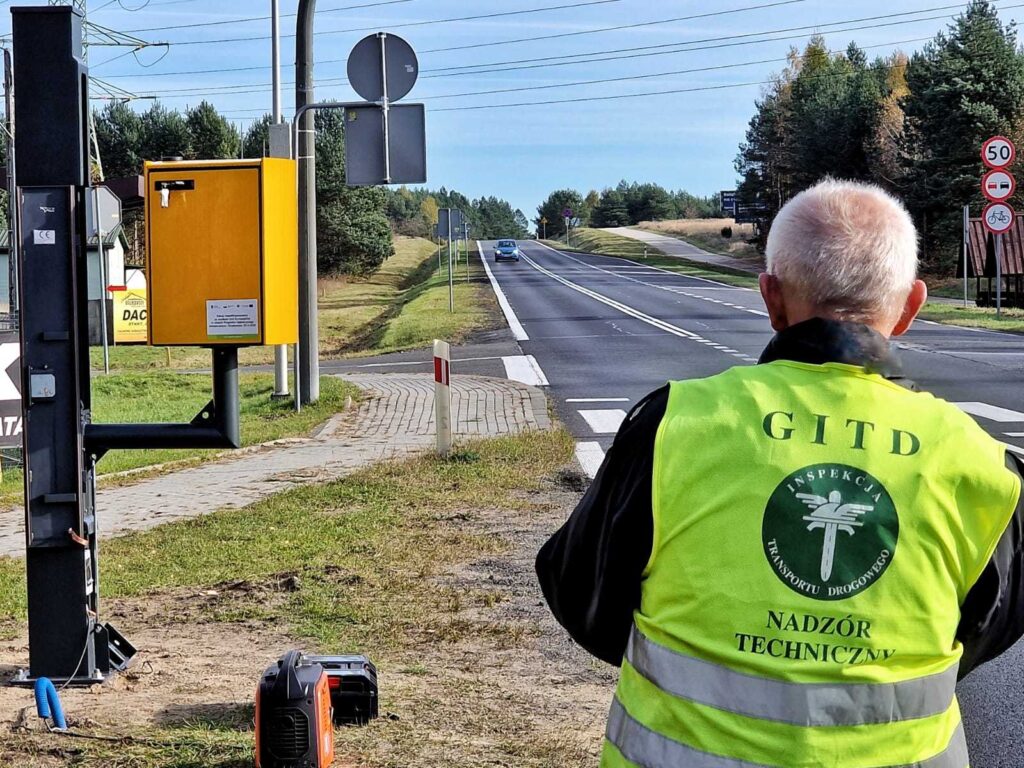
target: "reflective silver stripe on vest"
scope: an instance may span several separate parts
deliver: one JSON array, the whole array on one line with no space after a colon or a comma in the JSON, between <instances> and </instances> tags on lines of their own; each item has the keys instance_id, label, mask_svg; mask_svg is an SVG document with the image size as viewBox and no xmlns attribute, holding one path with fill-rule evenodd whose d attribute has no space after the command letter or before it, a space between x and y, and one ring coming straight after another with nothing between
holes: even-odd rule
<instances>
[{"instance_id":1,"label":"reflective silver stripe on vest","mask_svg":"<svg viewBox=\"0 0 1024 768\"><path fill-rule=\"evenodd\" d=\"M741 673L713 663L675 652L648 639L634 626L627 649L626 659L640 674L666 693L694 702L730 712L755 718L803 726L841 726L886 723L924 718L945 712L953 702L958 669L957 663L940 673L897 683L792 683Z\"/></svg>"},{"instance_id":2,"label":"reflective silver stripe on vest","mask_svg":"<svg viewBox=\"0 0 1024 768\"><path fill-rule=\"evenodd\" d=\"M755 763L705 752L678 742L649 729L630 716L616 697L613 702L609 716L606 734L608 741L615 746L626 759L642 768L730 768L772 768L765 764ZM968 752L962 724L959 724L946 749L938 755L917 763L891 766L887 768L968 768Z\"/></svg>"}]
</instances>

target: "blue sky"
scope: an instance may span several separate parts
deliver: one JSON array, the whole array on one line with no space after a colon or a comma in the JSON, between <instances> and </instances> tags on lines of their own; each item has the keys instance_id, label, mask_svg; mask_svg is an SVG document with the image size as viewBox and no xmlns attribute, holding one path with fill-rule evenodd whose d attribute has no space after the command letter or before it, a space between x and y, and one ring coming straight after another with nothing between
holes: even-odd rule
<instances>
[{"instance_id":1,"label":"blue sky","mask_svg":"<svg viewBox=\"0 0 1024 768\"><path fill-rule=\"evenodd\" d=\"M420 52L421 79L405 101L427 103L428 185L458 189L471 197L492 194L506 198L530 216L545 195L555 188L600 189L624 179L655 182L705 195L734 185L733 160L763 82L782 67L787 50L818 30L835 50L855 39L871 56L918 48L963 7L950 0L610 0L401 0L357 9L376 0L319 0L316 21L317 99L356 99L344 80L346 54L359 39L377 28L396 32ZM90 21L149 40L171 42L172 46L123 56L124 49L93 47L89 53L93 75L139 95L157 95L165 105L182 109L206 98L242 127L270 107L270 41L206 42L231 38L269 36L270 21L244 19L269 15L270 0L89 0ZM282 40L283 82L293 82L293 39ZM1006 22L1024 13L1022 0L1001 0L997 4ZM572 5L564 8L482 19L447 21L454 18ZM498 72L478 73L468 65L509 62ZM574 86L579 81L643 76L650 78ZM488 95L461 95L516 87L537 89ZM284 86L285 117L294 101L294 89ZM296 19L284 16L281 33L292 36ZM281 0L281 14L293 14L298 0ZM683 92L616 99L605 98L654 91ZM498 105L540 101L560 103L502 108ZM603 56L605 61L591 60L601 51L642 48ZM200 74L195 70L241 70ZM853 21L895 14L904 16ZM184 27L222 21L214 26Z\"/></svg>"}]
</instances>

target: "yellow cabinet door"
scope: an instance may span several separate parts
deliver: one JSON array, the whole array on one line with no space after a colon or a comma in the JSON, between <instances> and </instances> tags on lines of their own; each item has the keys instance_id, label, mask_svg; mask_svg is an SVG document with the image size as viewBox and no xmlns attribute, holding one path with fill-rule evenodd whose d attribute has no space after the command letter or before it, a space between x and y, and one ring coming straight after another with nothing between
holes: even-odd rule
<instances>
[{"instance_id":1,"label":"yellow cabinet door","mask_svg":"<svg viewBox=\"0 0 1024 768\"><path fill-rule=\"evenodd\" d=\"M263 333L261 242L260 167L179 167L166 169L150 168L146 198L148 217L149 316L152 345L260 344Z\"/></svg>"}]
</instances>

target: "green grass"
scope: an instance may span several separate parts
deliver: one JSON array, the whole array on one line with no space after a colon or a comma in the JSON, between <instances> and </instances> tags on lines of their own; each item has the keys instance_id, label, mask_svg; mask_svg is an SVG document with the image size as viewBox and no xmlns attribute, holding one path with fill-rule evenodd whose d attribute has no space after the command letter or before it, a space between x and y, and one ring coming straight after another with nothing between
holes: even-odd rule
<instances>
[{"instance_id":1,"label":"green grass","mask_svg":"<svg viewBox=\"0 0 1024 768\"><path fill-rule=\"evenodd\" d=\"M618 257L666 269L683 275L714 280L730 285L753 288L757 286L757 277L748 273L720 268L713 268L701 263L682 258L667 255L647 244L647 256L644 255L645 244L637 240L601 230L582 228L573 232L573 249L583 252ZM548 241L552 247L565 249L564 243Z\"/></svg>"},{"instance_id":2,"label":"green grass","mask_svg":"<svg viewBox=\"0 0 1024 768\"><path fill-rule=\"evenodd\" d=\"M159 613L161 605L180 606L180 612L168 611L166 621L219 622L256 621L327 653L358 649L381 663L403 669L419 657L432 669L427 653L442 652L447 643L487 637L496 643L515 643L524 633L509 620L491 617L477 621L457 615L460 605L486 605L479 592L437 580L453 566L501 552L509 543L499 537L472 532L464 522L486 512L527 514L538 507L537 491L550 486L555 473L571 460L573 442L565 431L547 431L472 443L453 460L426 457L374 466L340 481L290 490L240 510L229 510L113 539L103 544L101 591L105 600L143 600ZM56 742L79 751L73 764L95 768L240 768L251 765L251 708L239 707L221 719L169 729L134 731L131 739L114 743L77 740ZM23 562L0 557L0 614L8 631L21 631L25 614ZM385 765L384 753L375 753L392 734L372 729L339 732L340 752L374 765ZM0 733L0 756L14 765L32 765L28 757L54 740ZM200 588L215 588L220 598L198 601L189 598ZM299 587L283 590L276 586L286 577L295 576ZM466 716L461 701L454 711ZM387 754L399 746L389 742Z\"/></svg>"},{"instance_id":3,"label":"green grass","mask_svg":"<svg viewBox=\"0 0 1024 768\"><path fill-rule=\"evenodd\" d=\"M209 374L187 374L163 372L113 374L93 378L93 415L96 423L153 422L189 422L209 400L211 383ZM335 377L321 377L321 400L296 414L292 400L272 400L273 376L269 374L240 374L241 436L243 445L254 445L286 437L308 434L312 429L343 409L347 398L359 398L358 388ZM213 450L164 450L110 451L97 465L101 474L115 473L170 462L200 462L217 456L220 452ZM7 471L0 482L0 502L14 502L22 492L21 471Z\"/></svg>"},{"instance_id":4,"label":"green grass","mask_svg":"<svg viewBox=\"0 0 1024 768\"><path fill-rule=\"evenodd\" d=\"M475 332L499 327L500 319L496 303L472 242L470 264L467 272L465 249L460 246L453 271L454 312L449 311L449 289L447 251L443 252L440 270L438 266L436 245L417 239L409 247L414 254L408 257L409 271L405 282L391 290L380 311L349 330L340 346L334 351L343 355L373 355L424 347L438 338L459 344ZM325 309L335 300L349 301L347 293L339 292L334 299L323 302ZM363 291L361 301L372 302L374 294ZM338 322L351 323L351 319L338 317Z\"/></svg>"},{"instance_id":5,"label":"green grass","mask_svg":"<svg viewBox=\"0 0 1024 768\"><path fill-rule=\"evenodd\" d=\"M994 330L1015 333L1024 333L1024 309L1014 308L1003 309L998 318L994 308L965 307L951 304L928 303L920 314L920 318L945 324Z\"/></svg>"}]
</instances>

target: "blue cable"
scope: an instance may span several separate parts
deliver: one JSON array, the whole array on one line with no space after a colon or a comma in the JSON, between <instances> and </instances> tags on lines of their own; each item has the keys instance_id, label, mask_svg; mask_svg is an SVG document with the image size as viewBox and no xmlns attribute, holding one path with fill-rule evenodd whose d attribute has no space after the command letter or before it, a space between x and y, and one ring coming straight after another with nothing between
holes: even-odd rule
<instances>
[{"instance_id":1,"label":"blue cable","mask_svg":"<svg viewBox=\"0 0 1024 768\"><path fill-rule=\"evenodd\" d=\"M53 683L48 678L40 677L35 682L34 690L38 716L45 720L51 717L51 709L55 728L66 731L67 726L59 696Z\"/></svg>"}]
</instances>

